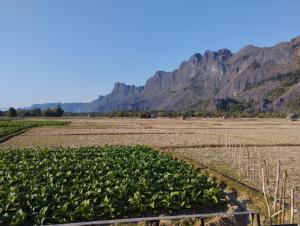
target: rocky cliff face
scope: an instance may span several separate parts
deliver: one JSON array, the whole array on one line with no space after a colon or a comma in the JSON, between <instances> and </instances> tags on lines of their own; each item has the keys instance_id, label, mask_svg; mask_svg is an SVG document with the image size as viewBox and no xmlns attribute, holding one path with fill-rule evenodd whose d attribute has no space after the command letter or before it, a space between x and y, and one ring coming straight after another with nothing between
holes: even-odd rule
<instances>
[{"instance_id":1,"label":"rocky cliff face","mask_svg":"<svg viewBox=\"0 0 300 226\"><path fill-rule=\"evenodd\" d=\"M140 98L142 92L144 88L145 87L137 87L133 85L126 85L123 83L116 83L111 93L105 96L100 96L98 99L87 104L86 111L91 112L108 112L118 110L132 110L137 109L139 108Z\"/></svg>"},{"instance_id":2,"label":"rocky cliff face","mask_svg":"<svg viewBox=\"0 0 300 226\"><path fill-rule=\"evenodd\" d=\"M182 63L179 68L171 72L157 71L154 76L148 79L144 87L138 87L126 85L122 83L116 83L112 92L105 96L101 96L96 100L89 103L69 104L61 104L64 110L74 112L107 112L117 110L148 109L165 110L196 109L202 109L213 110L217 108L217 103L221 100L231 99L240 102L251 102L253 108L259 109L266 108L273 110L278 110L287 107L287 103L292 99L300 95L300 74L297 78L297 71L300 67L300 36L288 42L280 43L274 47L260 48L250 45L243 48L236 53L232 53L227 49L222 49L216 52L208 51L202 54L194 54L189 60Z\"/></svg>"}]
</instances>

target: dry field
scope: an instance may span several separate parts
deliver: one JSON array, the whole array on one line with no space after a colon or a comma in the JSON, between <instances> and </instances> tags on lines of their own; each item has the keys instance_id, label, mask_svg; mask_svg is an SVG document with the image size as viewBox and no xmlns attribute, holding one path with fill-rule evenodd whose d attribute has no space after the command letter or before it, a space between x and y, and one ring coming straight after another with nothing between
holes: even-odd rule
<instances>
[{"instance_id":1,"label":"dry field","mask_svg":"<svg viewBox=\"0 0 300 226\"><path fill-rule=\"evenodd\" d=\"M292 122L283 119L245 120L200 119L191 119L187 120L173 119L70 119L71 125L67 127L55 128L34 128L20 136L14 138L1 145L8 147L16 147L59 146L86 146L95 145L118 144L124 145L131 144L143 144L156 147L173 148L184 148L219 145L225 145L226 141L235 145L243 144L257 146L269 146L273 145L284 146L300 146L300 122Z\"/></svg>"},{"instance_id":2,"label":"dry field","mask_svg":"<svg viewBox=\"0 0 300 226\"><path fill-rule=\"evenodd\" d=\"M267 161L270 178L270 187L271 193L274 184L277 161L281 161L281 168L288 170L287 188L295 187L296 203L299 209L300 200L300 122L292 122L286 119L190 119L186 120L174 119L154 119L94 118L70 118L71 124L66 127L34 128L1 144L0 147L38 147L61 146L73 147L97 145L127 145L142 144L164 149L195 160L239 179L253 187L261 189L261 163L263 159ZM289 191L286 196L289 197Z\"/></svg>"}]
</instances>

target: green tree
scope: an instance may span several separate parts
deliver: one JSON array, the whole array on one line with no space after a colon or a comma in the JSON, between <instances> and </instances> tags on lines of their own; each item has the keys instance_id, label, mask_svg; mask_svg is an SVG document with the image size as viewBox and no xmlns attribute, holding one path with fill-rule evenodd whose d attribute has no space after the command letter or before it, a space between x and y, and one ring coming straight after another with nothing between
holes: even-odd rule
<instances>
[{"instance_id":1,"label":"green tree","mask_svg":"<svg viewBox=\"0 0 300 226\"><path fill-rule=\"evenodd\" d=\"M11 117L17 117L17 112L15 108L11 107L8 109L8 116Z\"/></svg>"},{"instance_id":2,"label":"green tree","mask_svg":"<svg viewBox=\"0 0 300 226\"><path fill-rule=\"evenodd\" d=\"M60 117L63 116L64 112L60 105L59 104L55 110L54 108L54 114L56 117Z\"/></svg>"},{"instance_id":3,"label":"green tree","mask_svg":"<svg viewBox=\"0 0 300 226\"><path fill-rule=\"evenodd\" d=\"M40 108L36 108L31 110L33 116L41 116L41 109Z\"/></svg>"},{"instance_id":4,"label":"green tree","mask_svg":"<svg viewBox=\"0 0 300 226\"><path fill-rule=\"evenodd\" d=\"M0 109L0 117L3 116L3 113Z\"/></svg>"},{"instance_id":5,"label":"green tree","mask_svg":"<svg viewBox=\"0 0 300 226\"><path fill-rule=\"evenodd\" d=\"M142 111L138 113L140 114L138 115L140 119L141 118L149 118L149 115L146 113L148 112Z\"/></svg>"},{"instance_id":6,"label":"green tree","mask_svg":"<svg viewBox=\"0 0 300 226\"><path fill-rule=\"evenodd\" d=\"M53 113L51 109L49 108L46 109L42 111L42 116L47 117L53 117Z\"/></svg>"}]
</instances>

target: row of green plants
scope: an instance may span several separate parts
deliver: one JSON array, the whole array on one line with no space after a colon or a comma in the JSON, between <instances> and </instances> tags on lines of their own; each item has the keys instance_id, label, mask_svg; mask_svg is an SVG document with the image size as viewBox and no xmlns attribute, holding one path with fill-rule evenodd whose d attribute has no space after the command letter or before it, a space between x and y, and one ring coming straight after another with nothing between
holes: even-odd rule
<instances>
[{"instance_id":1,"label":"row of green plants","mask_svg":"<svg viewBox=\"0 0 300 226\"><path fill-rule=\"evenodd\" d=\"M37 121L17 120L0 120L0 138L26 129L34 127L47 126L61 126L66 125L70 122L60 121L54 121L50 120L46 121Z\"/></svg>"},{"instance_id":2,"label":"row of green plants","mask_svg":"<svg viewBox=\"0 0 300 226\"><path fill-rule=\"evenodd\" d=\"M0 217L3 225L41 225L49 223L61 223L142 216L146 214L158 214L164 212L174 212L197 208L198 212L202 208L218 208L224 205L224 196L222 191L214 180L197 172L189 165L179 160L173 159L167 155L143 146L120 146L114 147L108 146L106 147L55 148L40 150L28 149L0 150Z\"/></svg>"}]
</instances>

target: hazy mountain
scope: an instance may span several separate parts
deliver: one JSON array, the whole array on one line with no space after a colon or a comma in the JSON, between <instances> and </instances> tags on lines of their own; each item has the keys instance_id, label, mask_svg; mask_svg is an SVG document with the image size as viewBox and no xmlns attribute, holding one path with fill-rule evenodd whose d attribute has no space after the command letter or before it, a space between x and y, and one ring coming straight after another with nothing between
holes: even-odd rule
<instances>
[{"instance_id":1,"label":"hazy mountain","mask_svg":"<svg viewBox=\"0 0 300 226\"><path fill-rule=\"evenodd\" d=\"M122 83L116 83L111 93L105 96L101 96L97 99L88 103L61 103L34 105L30 108L38 107L43 108L53 107L60 104L65 111L70 112L107 112L117 110L142 109L172 110L189 109L201 109L214 110L220 107L226 108L230 105L239 104L244 104L251 108L267 110L275 110L293 108L300 104L300 35L291 41L277 44L273 47L261 48L249 45L234 53L227 49L222 49L216 52L208 51L202 54L196 53L188 60L181 63L178 69L170 72L159 71L152 77L147 80L145 86L139 87L132 85L126 85Z\"/></svg>"},{"instance_id":2,"label":"hazy mountain","mask_svg":"<svg viewBox=\"0 0 300 226\"><path fill-rule=\"evenodd\" d=\"M44 104L35 104L30 107L30 109L38 108L42 108L40 109L44 110L48 108L52 109L58 107L56 106L60 106L62 107L64 111L69 112L84 112L86 111L86 107L87 103L48 103Z\"/></svg>"}]
</instances>

